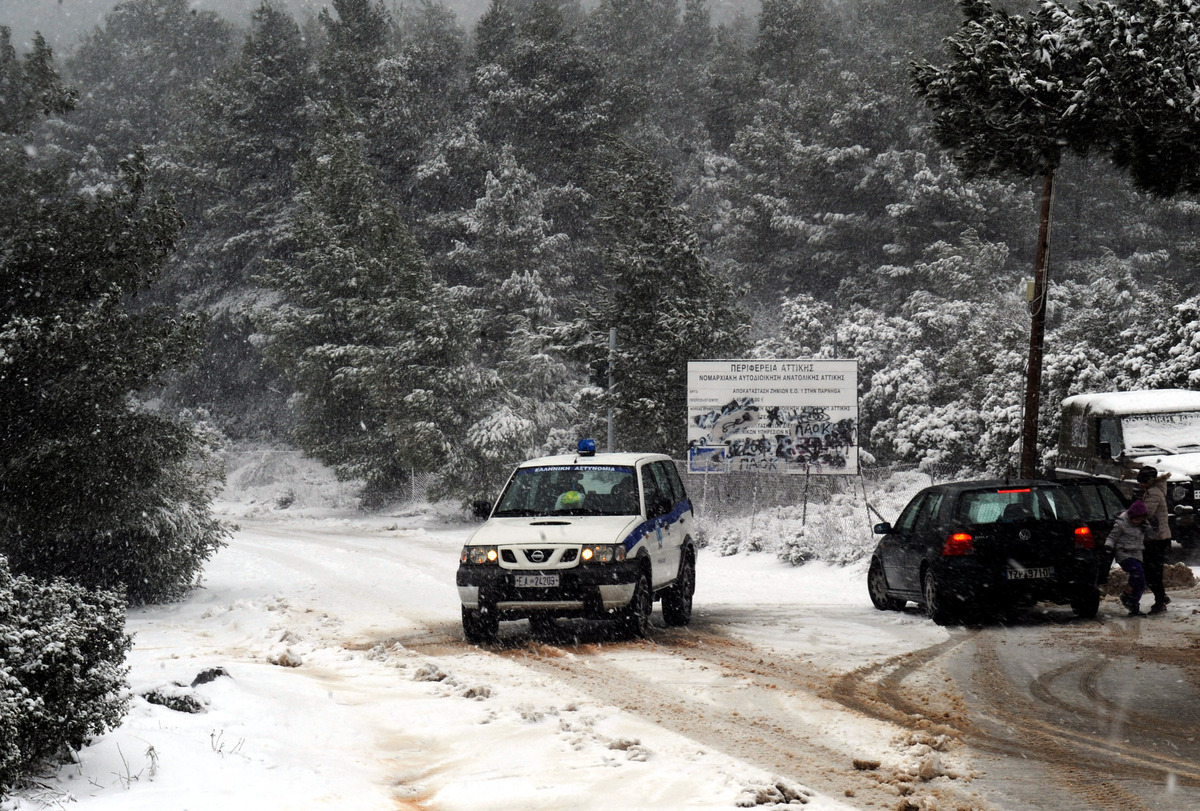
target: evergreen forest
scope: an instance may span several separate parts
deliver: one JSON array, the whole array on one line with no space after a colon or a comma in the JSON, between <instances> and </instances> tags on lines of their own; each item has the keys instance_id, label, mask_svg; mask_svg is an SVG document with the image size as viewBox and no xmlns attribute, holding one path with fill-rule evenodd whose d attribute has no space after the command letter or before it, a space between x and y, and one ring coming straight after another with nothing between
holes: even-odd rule
<instances>
[{"instance_id":1,"label":"evergreen forest","mask_svg":"<svg viewBox=\"0 0 1200 811\"><path fill-rule=\"evenodd\" d=\"M469 28L439 1L332 0L320 14L299 19L267 0L244 26L180 0L125 0L63 54L0 34L0 81L29 92L0 94L5 133L18 134L19 154L4 163L6 206L14 218L45 204L61 208L61 248L54 289L72 287L55 316L82 323L121 307L120 341L81 329L46 347L38 365L98 370L97 341L140 372L105 378L106 426L150 422L144 450L110 435L100 450L175 459L178 502L202 502L200 473L219 439L291 443L364 485L364 505L386 503L416 471L436 475L438 494L467 501L493 496L514 461L603 435L611 408L620 448L684 453L687 360L711 358L856 358L859 365L860 443L869 460L1001 473L1016 469L1030 328L1027 292L1038 236L1040 177L965 169L936 139L930 112L913 88L913 64L946 60L945 40L980 2L764 0L757 11L716 21L706 0L495 0ZM1200 297L1195 286L1200 208L1189 190L1144 191L1117 161L1081 150L1062 155L1055 181L1039 449L1051 464L1061 397L1088 390L1200 386ZM105 279L101 265L137 253L138 279ZM8 280L10 309L30 290ZM218 530L197 529L208 554ZM49 308L48 281L31 294ZM96 222L110 208L126 219Z\"/></svg>"}]
</instances>

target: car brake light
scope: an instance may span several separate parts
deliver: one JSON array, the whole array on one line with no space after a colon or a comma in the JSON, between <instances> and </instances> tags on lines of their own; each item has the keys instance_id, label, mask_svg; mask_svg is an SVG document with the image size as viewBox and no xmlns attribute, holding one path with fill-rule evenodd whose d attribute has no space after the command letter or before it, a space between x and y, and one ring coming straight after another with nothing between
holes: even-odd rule
<instances>
[{"instance_id":1,"label":"car brake light","mask_svg":"<svg viewBox=\"0 0 1200 811\"><path fill-rule=\"evenodd\" d=\"M1089 549L1094 549L1094 540L1089 527L1085 526L1075 528L1075 546L1080 548Z\"/></svg>"},{"instance_id":2,"label":"car brake light","mask_svg":"<svg viewBox=\"0 0 1200 811\"><path fill-rule=\"evenodd\" d=\"M942 556L958 556L974 553L973 539L970 534L963 532L951 534L944 545L942 552Z\"/></svg>"}]
</instances>

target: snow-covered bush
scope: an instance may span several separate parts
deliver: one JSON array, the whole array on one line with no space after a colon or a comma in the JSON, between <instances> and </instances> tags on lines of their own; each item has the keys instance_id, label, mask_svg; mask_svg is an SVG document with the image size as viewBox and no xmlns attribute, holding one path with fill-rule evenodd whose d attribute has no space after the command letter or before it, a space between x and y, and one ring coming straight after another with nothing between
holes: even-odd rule
<instances>
[{"instance_id":1,"label":"snow-covered bush","mask_svg":"<svg viewBox=\"0 0 1200 811\"><path fill-rule=\"evenodd\" d=\"M861 499L848 496L836 496L827 504L810 504L807 512L799 505L774 507L724 524L709 540L709 547L718 554L725 556L741 553L768 551L794 566L817 560L837 565L844 565L860 559L869 553L874 544Z\"/></svg>"},{"instance_id":2,"label":"snow-covered bush","mask_svg":"<svg viewBox=\"0 0 1200 811\"><path fill-rule=\"evenodd\" d=\"M709 505L709 515L700 514L697 535L702 546L721 556L767 551L793 566L820 560L835 565L846 565L867 557L875 546L877 539L872 532L873 525L881 520L891 521L918 490L930 484L930 476L915 470L894 473L870 484L866 493L853 487L844 490L813 488L815 494L806 502L772 506L747 513L714 518L711 514L720 512L719 505Z\"/></svg>"},{"instance_id":3,"label":"snow-covered bush","mask_svg":"<svg viewBox=\"0 0 1200 811\"><path fill-rule=\"evenodd\" d=\"M61 450L74 442L58 442L55 451L44 452L39 464L25 466L7 481L22 487L0 513L0 550L14 572L47 581L61 577L90 589L122 589L130 603L160 602L179 598L196 585L205 562L223 545L230 529L212 513L211 504L224 482L224 467L218 453L218 437L204 424L139 413L113 422L111 435L99 431L78 443L87 447ZM75 456L87 449L94 451L85 461Z\"/></svg>"},{"instance_id":4,"label":"snow-covered bush","mask_svg":"<svg viewBox=\"0 0 1200 811\"><path fill-rule=\"evenodd\" d=\"M6 560L0 555L0 797L24 776L78 748L119 723L125 714L128 702L126 657L132 641L124 632L125 600L112 591L91 591L59 579L49 584L11 574Z\"/></svg>"}]
</instances>

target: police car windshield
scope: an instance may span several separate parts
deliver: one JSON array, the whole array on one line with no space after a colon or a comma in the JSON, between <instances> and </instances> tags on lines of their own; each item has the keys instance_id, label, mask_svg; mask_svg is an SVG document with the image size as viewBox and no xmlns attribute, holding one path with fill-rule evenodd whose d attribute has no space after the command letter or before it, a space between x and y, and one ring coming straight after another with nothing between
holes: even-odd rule
<instances>
[{"instance_id":1,"label":"police car windshield","mask_svg":"<svg viewBox=\"0 0 1200 811\"><path fill-rule=\"evenodd\" d=\"M523 468L518 470L501 496L492 517L510 517L635 515L640 513L640 501L634 469L630 467L599 465L563 465Z\"/></svg>"}]
</instances>

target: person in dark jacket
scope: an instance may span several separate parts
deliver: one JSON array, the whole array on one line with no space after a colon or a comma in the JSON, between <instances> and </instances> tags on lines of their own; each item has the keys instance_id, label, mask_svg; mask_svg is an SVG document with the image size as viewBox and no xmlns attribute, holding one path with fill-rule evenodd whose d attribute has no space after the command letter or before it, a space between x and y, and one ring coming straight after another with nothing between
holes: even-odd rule
<instances>
[{"instance_id":1,"label":"person in dark jacket","mask_svg":"<svg viewBox=\"0 0 1200 811\"><path fill-rule=\"evenodd\" d=\"M1137 474L1137 481L1143 489L1142 499L1148 510L1147 523L1149 527L1144 551L1143 564L1148 588L1153 592L1155 599L1149 613L1156 614L1165 611L1170 599L1165 590L1163 580L1166 552L1170 546L1171 532L1167 501L1166 483L1170 473L1159 474L1156 468L1144 465Z\"/></svg>"},{"instance_id":2,"label":"person in dark jacket","mask_svg":"<svg viewBox=\"0 0 1200 811\"><path fill-rule=\"evenodd\" d=\"M1129 616L1143 616L1139 603L1145 591L1146 582L1142 559L1147 532L1147 517L1148 511L1144 502L1136 499L1129 507L1117 517L1105 543L1105 547L1113 552L1118 565L1128 574L1128 585L1125 591L1120 597L1122 603L1129 611Z\"/></svg>"}]
</instances>

